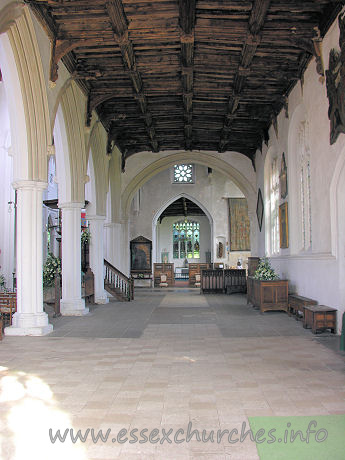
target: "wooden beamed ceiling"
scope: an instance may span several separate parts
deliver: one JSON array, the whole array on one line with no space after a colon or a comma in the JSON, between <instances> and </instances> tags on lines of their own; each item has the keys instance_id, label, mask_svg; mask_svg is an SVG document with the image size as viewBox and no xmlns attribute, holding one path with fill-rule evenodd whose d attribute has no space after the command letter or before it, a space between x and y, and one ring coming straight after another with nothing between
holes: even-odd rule
<instances>
[{"instance_id":1,"label":"wooden beamed ceiling","mask_svg":"<svg viewBox=\"0 0 345 460\"><path fill-rule=\"evenodd\" d=\"M204 216L206 215L202 209L196 204L192 201L185 197L181 197L168 206L162 213L159 218L160 223L165 217L179 216L183 216L186 218L196 216Z\"/></svg>"},{"instance_id":2,"label":"wooden beamed ceiling","mask_svg":"<svg viewBox=\"0 0 345 460\"><path fill-rule=\"evenodd\" d=\"M143 151L182 150L238 151L253 160L256 151L267 137L267 129L284 106L288 116L287 96L301 76L312 55L317 58L317 67L321 80L323 76L321 43L323 36L343 6L344 1L330 0L211 0L26 0L45 27L52 41L52 53L50 79L55 82L58 77L58 66L61 58L88 96L88 114L85 123L90 124L92 111L96 110L108 134L109 148L115 142L122 152L124 161L130 155Z\"/></svg>"}]
</instances>

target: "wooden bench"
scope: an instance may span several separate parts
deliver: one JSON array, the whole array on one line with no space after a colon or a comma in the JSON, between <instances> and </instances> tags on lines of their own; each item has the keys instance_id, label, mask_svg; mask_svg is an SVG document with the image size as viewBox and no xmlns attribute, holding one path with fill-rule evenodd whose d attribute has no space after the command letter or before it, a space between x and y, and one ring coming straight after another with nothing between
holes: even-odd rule
<instances>
[{"instance_id":1,"label":"wooden bench","mask_svg":"<svg viewBox=\"0 0 345 460\"><path fill-rule=\"evenodd\" d=\"M333 334L336 330L337 309L323 305L311 305L304 307L304 314L303 327L306 329L311 328L313 333L321 332L327 330L325 329L330 329Z\"/></svg>"},{"instance_id":2,"label":"wooden bench","mask_svg":"<svg viewBox=\"0 0 345 460\"><path fill-rule=\"evenodd\" d=\"M14 292L9 292L5 293L0 293L0 311L2 322L2 327L6 326L5 325L5 322L9 324L11 327L12 323L12 316L17 310L17 304L16 293Z\"/></svg>"},{"instance_id":3,"label":"wooden bench","mask_svg":"<svg viewBox=\"0 0 345 460\"><path fill-rule=\"evenodd\" d=\"M318 302L312 299L294 294L288 296L288 314L289 316L294 315L296 320L300 320L304 318L304 307L312 305L316 305Z\"/></svg>"}]
</instances>

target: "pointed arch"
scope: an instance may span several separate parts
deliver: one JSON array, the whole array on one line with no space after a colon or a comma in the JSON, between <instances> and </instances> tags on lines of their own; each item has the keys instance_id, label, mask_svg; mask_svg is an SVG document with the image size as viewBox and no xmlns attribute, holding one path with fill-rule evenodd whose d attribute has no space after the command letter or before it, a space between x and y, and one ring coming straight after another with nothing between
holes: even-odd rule
<instances>
[{"instance_id":1,"label":"pointed arch","mask_svg":"<svg viewBox=\"0 0 345 460\"><path fill-rule=\"evenodd\" d=\"M122 212L122 218L127 218L130 211L130 206L133 198L138 189L143 186L146 182L159 173L177 163L181 162L185 162L204 165L218 171L226 176L237 185L247 199L249 212L255 213L256 199L256 195L253 186L246 177L235 168L227 162L212 155L202 152L178 152L155 161L146 167L133 178L124 191L121 198Z\"/></svg>"},{"instance_id":2,"label":"pointed arch","mask_svg":"<svg viewBox=\"0 0 345 460\"><path fill-rule=\"evenodd\" d=\"M96 122L93 127L90 137L89 147L88 151L91 152L94 171L95 188L96 196L96 206L95 211L97 215L106 216L106 199L109 188L109 158L106 154L107 135L101 123L100 122ZM91 159L89 155L89 163Z\"/></svg>"},{"instance_id":3,"label":"pointed arch","mask_svg":"<svg viewBox=\"0 0 345 460\"><path fill-rule=\"evenodd\" d=\"M0 64L7 93L10 95L9 106L11 125L11 130L13 134L13 148L15 156L14 167L14 174L16 178L43 181L47 181L47 155L50 151L52 138L47 95L42 64L34 28L28 7L22 7L20 2L14 2L13 8L8 6L6 12L6 23L9 28L6 34L1 34ZM5 8L0 12L0 17L4 12Z\"/></svg>"},{"instance_id":4,"label":"pointed arch","mask_svg":"<svg viewBox=\"0 0 345 460\"><path fill-rule=\"evenodd\" d=\"M213 219L210 213L206 207L198 200L193 196L186 193L180 193L171 198L162 205L159 209L154 215L152 221L152 258L153 262L160 262L157 258L158 250L157 225L158 220L160 216L164 210L177 200L184 197L193 202L203 210L209 221L211 232L211 241L213 241L213 232L214 234L213 225ZM213 246L211 243L211 256L213 261Z\"/></svg>"},{"instance_id":5,"label":"pointed arch","mask_svg":"<svg viewBox=\"0 0 345 460\"><path fill-rule=\"evenodd\" d=\"M71 182L70 201L83 202L85 198L85 183L88 179L86 174L87 162L87 156L85 144L84 119L85 108L80 95L80 91L76 86L75 82L71 82L66 88L65 92L61 95L61 107L63 114L66 131L68 146L70 174Z\"/></svg>"}]
</instances>

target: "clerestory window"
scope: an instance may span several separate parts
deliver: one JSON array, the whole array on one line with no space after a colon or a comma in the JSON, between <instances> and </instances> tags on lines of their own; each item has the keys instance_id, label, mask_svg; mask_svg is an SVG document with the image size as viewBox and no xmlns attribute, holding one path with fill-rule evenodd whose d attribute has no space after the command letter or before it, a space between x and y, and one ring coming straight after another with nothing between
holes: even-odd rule
<instances>
[{"instance_id":1,"label":"clerestory window","mask_svg":"<svg viewBox=\"0 0 345 460\"><path fill-rule=\"evenodd\" d=\"M174 165L174 177L173 182L176 183L186 184L190 183L194 183L193 170L193 165L191 164L176 164L178 165Z\"/></svg>"}]
</instances>

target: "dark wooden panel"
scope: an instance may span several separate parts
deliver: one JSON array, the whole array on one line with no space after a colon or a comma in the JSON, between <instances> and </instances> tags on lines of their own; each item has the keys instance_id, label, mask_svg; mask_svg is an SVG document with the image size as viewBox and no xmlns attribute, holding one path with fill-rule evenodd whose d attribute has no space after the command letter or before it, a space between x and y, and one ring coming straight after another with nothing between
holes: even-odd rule
<instances>
[{"instance_id":1,"label":"dark wooden panel","mask_svg":"<svg viewBox=\"0 0 345 460\"><path fill-rule=\"evenodd\" d=\"M174 264L172 263L154 263L154 287L159 287L160 281L161 283L161 279L160 274L164 274L167 276L167 280L168 286L173 286L174 284Z\"/></svg>"}]
</instances>

